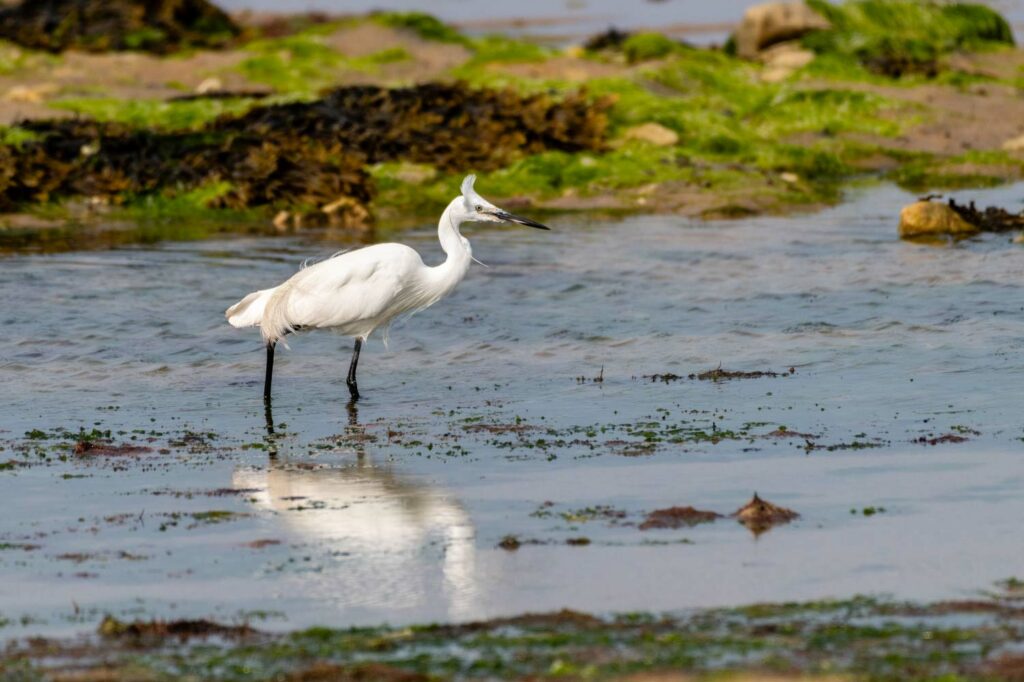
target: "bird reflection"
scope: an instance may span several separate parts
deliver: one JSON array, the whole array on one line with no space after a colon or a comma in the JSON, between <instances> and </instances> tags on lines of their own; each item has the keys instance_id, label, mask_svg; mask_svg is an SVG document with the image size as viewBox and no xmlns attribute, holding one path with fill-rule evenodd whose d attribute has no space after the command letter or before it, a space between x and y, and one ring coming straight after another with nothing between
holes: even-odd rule
<instances>
[{"instance_id":1,"label":"bird reflection","mask_svg":"<svg viewBox=\"0 0 1024 682\"><path fill-rule=\"evenodd\" d=\"M358 408L349 402L348 424L341 440L352 448L353 459L346 457L344 463L324 463L314 460L291 461L278 455L278 440L282 435L275 432L270 402L265 405L266 434L270 459L267 469L238 469L233 476L234 488L259 491L246 495L260 508L275 512L288 533L290 544L307 543L328 553L320 571L305 575L302 590L320 590L324 599L337 601L342 607L357 609L444 609L452 619L473 617L478 595L475 565L474 529L466 511L445 492L400 475L389 466L377 466L366 453L365 442L370 438L358 421Z\"/></svg>"}]
</instances>

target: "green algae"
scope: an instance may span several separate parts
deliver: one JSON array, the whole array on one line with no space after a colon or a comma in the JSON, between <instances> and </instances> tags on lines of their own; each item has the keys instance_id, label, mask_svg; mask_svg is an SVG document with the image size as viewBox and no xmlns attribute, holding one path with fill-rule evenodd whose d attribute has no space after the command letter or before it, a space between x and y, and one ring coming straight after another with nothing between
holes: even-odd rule
<instances>
[{"instance_id":1,"label":"green algae","mask_svg":"<svg viewBox=\"0 0 1024 682\"><path fill-rule=\"evenodd\" d=\"M993 187L1005 183L1009 180L1024 175L1024 163L1018 155L999 150L973 150L962 154L951 156L942 156L924 153L906 154L902 165L889 173L889 177L899 185L911 191L919 192L934 189L956 189L972 187Z\"/></svg>"},{"instance_id":2,"label":"green algae","mask_svg":"<svg viewBox=\"0 0 1024 682\"><path fill-rule=\"evenodd\" d=\"M326 44L322 35L311 31L290 36L254 41L245 46L250 55L237 66L236 70L249 80L270 86L279 92L305 93L312 94L336 82L338 70L350 66L349 61L343 54Z\"/></svg>"},{"instance_id":3,"label":"green algae","mask_svg":"<svg viewBox=\"0 0 1024 682\"><path fill-rule=\"evenodd\" d=\"M412 11L410 12L380 12L372 15L371 19L385 26L409 30L425 40L447 43L468 44L468 40L462 33L429 14L421 12Z\"/></svg>"},{"instance_id":4,"label":"green algae","mask_svg":"<svg viewBox=\"0 0 1024 682\"><path fill-rule=\"evenodd\" d=\"M259 211L238 208L234 209L214 208L236 190L230 182L220 180L206 183L189 190L171 194L153 194L137 196L126 196L123 205L113 208L106 213L107 217L115 221L123 220L139 224L141 230L140 241L148 241L143 223L157 224L160 233L165 232L170 224L178 226L171 228L178 239L192 240L229 230L232 226L249 228L262 222Z\"/></svg>"},{"instance_id":5,"label":"green algae","mask_svg":"<svg viewBox=\"0 0 1024 682\"><path fill-rule=\"evenodd\" d=\"M110 97L78 97L74 98L63 98L50 102L49 106L55 109L69 111L98 121L119 123L135 128L155 128L171 130L196 130L223 115L240 115L263 101L251 97L178 100L154 100L140 99L126 100Z\"/></svg>"},{"instance_id":6,"label":"green algae","mask_svg":"<svg viewBox=\"0 0 1024 682\"><path fill-rule=\"evenodd\" d=\"M829 181L851 174L849 163L867 152L846 141L843 136L862 134L894 139L919 120L912 107L896 103L878 95L835 87L804 89L797 83L770 84L760 81L758 67L720 52L685 48L674 43L672 56L631 76L589 79L585 87L594 98L609 97L614 101L608 115L612 135L642 123L655 122L680 134L680 145L692 158L751 164L751 171L766 170L803 172ZM605 168L583 174L585 181L614 170L618 160L629 164L629 156L604 164ZM628 166L621 182L611 182L616 186L626 186L651 179L629 178ZM812 143L789 141L802 133L818 136ZM539 87L566 87L570 85L546 80L532 84ZM519 81L518 87L531 87Z\"/></svg>"},{"instance_id":7,"label":"green algae","mask_svg":"<svg viewBox=\"0 0 1024 682\"><path fill-rule=\"evenodd\" d=\"M625 39L622 44L622 50L629 63L637 63L666 57L681 48L680 44L664 35L656 32L645 32L632 35Z\"/></svg>"},{"instance_id":8,"label":"green algae","mask_svg":"<svg viewBox=\"0 0 1024 682\"><path fill-rule=\"evenodd\" d=\"M633 76L589 79L585 89L593 101L611 101L608 113L610 136L620 136L634 126L653 121L680 134L679 144L666 148L628 140L601 154L548 152L520 159L488 176L489 191L500 197L523 196L544 200L569 192L586 197L662 183L675 182L712 191L754 187L767 203L810 203L836 200L840 181L856 173L854 162L877 151L877 146L851 141L850 135L871 135L879 139L895 138L918 120L911 108L873 94L838 88L803 89L797 84L771 84L760 82L758 67L719 52L686 48L674 43L671 56ZM382 196L395 205L425 197L437 202L456 185L455 178L443 177L428 183L404 186L384 168L373 173L382 179ZM576 84L548 79L528 79L468 66L457 71L475 83L508 84L529 91L552 88L567 91ZM794 173L806 182L783 184L766 181L764 173ZM800 136L814 136L813 142L791 141ZM526 48L521 58L539 59Z\"/></svg>"},{"instance_id":9,"label":"green algae","mask_svg":"<svg viewBox=\"0 0 1024 682\"><path fill-rule=\"evenodd\" d=\"M1014 44L1010 26L996 11L982 5L965 3L918 2L911 0L849 0L839 5L820 0L808 0L808 4L831 22L832 29L809 33L803 40L804 45L820 54L832 55L861 65L869 71L886 76L899 77L906 74L936 75L939 70L937 59L955 50L975 50Z\"/></svg>"}]
</instances>

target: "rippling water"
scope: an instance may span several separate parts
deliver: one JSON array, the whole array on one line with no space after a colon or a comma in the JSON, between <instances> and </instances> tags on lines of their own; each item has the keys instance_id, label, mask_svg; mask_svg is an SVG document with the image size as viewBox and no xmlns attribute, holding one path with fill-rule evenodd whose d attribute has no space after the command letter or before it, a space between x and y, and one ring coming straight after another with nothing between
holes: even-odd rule
<instances>
[{"instance_id":1,"label":"rippling water","mask_svg":"<svg viewBox=\"0 0 1024 682\"><path fill-rule=\"evenodd\" d=\"M887 592L910 598L955 597L1019 572L1023 423L1024 254L1003 234L938 248L897 241L894 217L910 195L884 186L860 192L842 206L813 215L708 223L662 215L607 222L577 216L557 221L554 232L467 227L480 260L452 297L394 329L389 350L375 340L363 351L358 409L346 408L349 341L323 333L299 337L278 354L271 437L267 437L261 390L263 356L257 333L227 328L222 311L244 294L287 277L303 258L336 250L325 242L256 237L0 259L0 353L0 459L35 457L30 431L112 429L114 442L152 438L153 451L130 457L73 456L0 471L5 518L0 534L0 610L7 636L93 628L99 615L269 617L265 627L465 619L567 606L590 610L662 609ZM635 526L652 509L685 504L728 514L756 492L803 514L800 520L755 538L731 519L680 530L640 531ZM650 382L644 375L700 372L719 366L736 370L775 370L783 376L747 380ZM442 256L431 227L403 236L432 263ZM1018 206L1023 186L967 194L981 203ZM211 524L187 514L211 511L245 514ZM581 508L612 506L623 519L591 518ZM510 533L525 543L514 553L495 546ZM723 435L668 441L666 431ZM950 435L968 440L929 446L915 441Z\"/></svg>"}]
</instances>

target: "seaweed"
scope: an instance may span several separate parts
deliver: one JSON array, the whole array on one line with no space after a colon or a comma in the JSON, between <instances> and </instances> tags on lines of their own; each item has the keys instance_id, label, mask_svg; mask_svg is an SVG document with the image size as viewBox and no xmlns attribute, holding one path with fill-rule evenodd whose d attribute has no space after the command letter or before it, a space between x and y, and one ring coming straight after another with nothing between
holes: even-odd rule
<instances>
[{"instance_id":1,"label":"seaweed","mask_svg":"<svg viewBox=\"0 0 1024 682\"><path fill-rule=\"evenodd\" d=\"M1023 671L1021 611L1006 597L921 604L856 596L849 599L757 604L740 607L673 613L630 612L600 617L568 610L458 623L346 628L316 627L290 632L238 632L238 626L207 621L140 623L138 635L129 629L134 623L108 622L110 634L92 639L30 638L6 649L0 660L6 679L107 680L231 680L419 682L429 680L540 680L544 679L715 680L1017 680Z\"/></svg>"},{"instance_id":2,"label":"seaweed","mask_svg":"<svg viewBox=\"0 0 1024 682\"><path fill-rule=\"evenodd\" d=\"M557 100L545 94L520 95L510 90L472 89L457 83L390 89L372 86L338 87L315 101L257 106L240 115L225 115L191 130L136 129L122 124L83 119L27 121L21 126L28 138L18 146L0 147L0 209L12 209L22 204L78 196L113 204L143 196L191 196L209 208L242 209L265 206L291 209L334 224L361 225L369 220L368 206L375 192L367 165L400 160L426 163L446 172L498 169L522 156L550 150L569 152L604 148L606 102L592 102L581 92Z\"/></svg>"},{"instance_id":3,"label":"seaweed","mask_svg":"<svg viewBox=\"0 0 1024 682\"><path fill-rule=\"evenodd\" d=\"M206 637L239 638L253 636L258 632L246 624L236 625L227 625L203 619L191 620L186 619L167 621L162 620L125 622L108 615L103 619L98 628L99 635L106 638L129 638L138 639L145 638L156 639L175 638L183 641L195 637Z\"/></svg>"},{"instance_id":4,"label":"seaweed","mask_svg":"<svg viewBox=\"0 0 1024 682\"><path fill-rule=\"evenodd\" d=\"M614 27L611 27L604 32L595 35L587 39L583 46L585 50L591 51L614 50L621 50L624 42L633 34L627 31L620 30Z\"/></svg>"},{"instance_id":5,"label":"seaweed","mask_svg":"<svg viewBox=\"0 0 1024 682\"><path fill-rule=\"evenodd\" d=\"M691 506L674 506L668 508L655 510L649 513L645 519L638 527L641 531L652 529L676 529L682 527L690 527L703 523L712 522L722 516L714 511L699 510Z\"/></svg>"},{"instance_id":6,"label":"seaweed","mask_svg":"<svg viewBox=\"0 0 1024 682\"><path fill-rule=\"evenodd\" d=\"M218 48L224 46L240 35L241 29L227 14L206 0L23 0L20 4L0 9L0 36L24 46L57 53L71 48L97 52L116 50L140 50L164 54L190 47Z\"/></svg>"},{"instance_id":7,"label":"seaweed","mask_svg":"<svg viewBox=\"0 0 1024 682\"><path fill-rule=\"evenodd\" d=\"M317 101L283 104L256 108L239 117L222 119L211 128L220 131L240 131L261 136L288 129L297 135L322 141L340 138L366 156L368 164L400 160L427 163L444 171L461 171L468 167L492 171L522 156L554 149L568 152L603 149L608 101L591 102L583 93L573 93L556 102L546 94L519 94L511 90L471 89L464 84L430 83L413 87L389 89L372 85L336 88Z\"/></svg>"},{"instance_id":8,"label":"seaweed","mask_svg":"<svg viewBox=\"0 0 1024 682\"><path fill-rule=\"evenodd\" d=\"M1024 212L1018 213L1012 213L1000 207L989 207L979 210L973 200L967 204L959 204L951 197L947 204L966 221L984 231L1002 232L1020 230L1024 229Z\"/></svg>"}]
</instances>

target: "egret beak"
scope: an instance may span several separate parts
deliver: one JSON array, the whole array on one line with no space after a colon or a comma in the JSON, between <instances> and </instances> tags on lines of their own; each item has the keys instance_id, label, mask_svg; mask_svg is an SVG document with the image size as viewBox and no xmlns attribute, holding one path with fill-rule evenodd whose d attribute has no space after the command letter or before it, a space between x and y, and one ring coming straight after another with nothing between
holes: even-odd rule
<instances>
[{"instance_id":1,"label":"egret beak","mask_svg":"<svg viewBox=\"0 0 1024 682\"><path fill-rule=\"evenodd\" d=\"M505 221L512 222L542 230L550 230L550 228L540 223L527 218L521 217L503 210L499 209L494 211L494 215L500 219Z\"/></svg>"}]
</instances>

